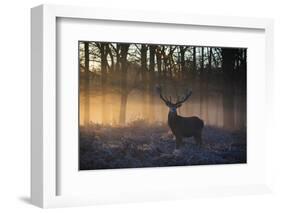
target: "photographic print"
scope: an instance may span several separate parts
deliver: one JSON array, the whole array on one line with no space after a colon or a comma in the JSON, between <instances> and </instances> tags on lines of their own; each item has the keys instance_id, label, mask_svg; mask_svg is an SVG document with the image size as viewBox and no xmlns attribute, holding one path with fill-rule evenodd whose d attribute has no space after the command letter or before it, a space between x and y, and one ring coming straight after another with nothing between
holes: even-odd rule
<instances>
[{"instance_id":1,"label":"photographic print","mask_svg":"<svg viewBox=\"0 0 281 213\"><path fill-rule=\"evenodd\" d=\"M155 167L203 165L226 164L247 163L247 113L246 109L247 97L247 48L241 48L175 45L171 44L122 43L114 42L79 41L78 45L79 75L79 170L86 170Z\"/></svg>"}]
</instances>

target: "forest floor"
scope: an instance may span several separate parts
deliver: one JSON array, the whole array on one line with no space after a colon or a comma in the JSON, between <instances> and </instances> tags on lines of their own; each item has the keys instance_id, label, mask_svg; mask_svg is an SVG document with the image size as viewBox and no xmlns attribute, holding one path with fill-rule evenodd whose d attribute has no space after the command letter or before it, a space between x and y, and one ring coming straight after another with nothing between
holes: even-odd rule
<instances>
[{"instance_id":1,"label":"forest floor","mask_svg":"<svg viewBox=\"0 0 281 213\"><path fill-rule=\"evenodd\" d=\"M228 131L218 128L209 126L205 126L203 132L203 144L201 147L196 144L193 138L184 139L184 144L179 150L175 152L175 138L169 129L166 124L157 124L151 125L141 120L132 123L126 126L118 126L114 127L107 125L92 124L86 127L80 127L80 140L79 166L80 170L106 169L123 168L155 167L172 166L197 165L223 164L246 163L246 131Z\"/></svg>"}]
</instances>

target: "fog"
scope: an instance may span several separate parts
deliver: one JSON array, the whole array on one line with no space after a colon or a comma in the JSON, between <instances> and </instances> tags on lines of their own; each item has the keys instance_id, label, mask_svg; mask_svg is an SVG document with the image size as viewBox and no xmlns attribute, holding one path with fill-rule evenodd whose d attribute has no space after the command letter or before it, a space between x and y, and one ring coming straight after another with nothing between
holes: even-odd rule
<instances>
[{"instance_id":1,"label":"fog","mask_svg":"<svg viewBox=\"0 0 281 213\"><path fill-rule=\"evenodd\" d=\"M232 115L234 119L234 125L231 129L244 129L246 126L246 97L242 94L237 94L232 97L224 97L228 99L233 99L233 108L229 109L224 108L223 103L223 93L216 90L209 89L207 94L201 94L199 88L192 88L193 92L192 96L177 110L178 114L182 116L197 116L204 120L205 124L217 127L222 127L227 126L224 122L224 116L226 113ZM166 123L169 109L163 102L155 91L143 94L144 93L137 89L130 92L127 102L125 120L126 124L136 120L145 120L151 123L155 122L160 123ZM109 90L103 93L98 88L91 90L89 97L89 119L91 123L115 125L119 125L119 121L121 102L120 94ZM85 92L81 91L80 94L80 124L84 125ZM168 92L165 88L167 96L171 96L175 100L177 96L183 95L185 88L191 88L187 85L183 88L176 88L183 93L178 92L178 94L172 91ZM223 90L222 86L220 86L219 90Z\"/></svg>"}]
</instances>

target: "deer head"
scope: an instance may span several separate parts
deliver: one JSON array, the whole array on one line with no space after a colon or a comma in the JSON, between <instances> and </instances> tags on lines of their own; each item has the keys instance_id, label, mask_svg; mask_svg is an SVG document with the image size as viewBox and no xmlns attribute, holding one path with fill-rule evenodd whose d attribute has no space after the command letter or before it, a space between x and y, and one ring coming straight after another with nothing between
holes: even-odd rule
<instances>
[{"instance_id":1,"label":"deer head","mask_svg":"<svg viewBox=\"0 0 281 213\"><path fill-rule=\"evenodd\" d=\"M168 100L168 98L163 96L162 94L162 90L161 86L157 85L156 88L156 90L160 97L163 102L169 107L170 111L170 112L175 113L176 113L177 108L181 107L184 102L191 96L192 92L193 91L187 90L184 96L183 97L179 97L178 95L177 100L174 104L172 101L172 97L170 96Z\"/></svg>"}]
</instances>

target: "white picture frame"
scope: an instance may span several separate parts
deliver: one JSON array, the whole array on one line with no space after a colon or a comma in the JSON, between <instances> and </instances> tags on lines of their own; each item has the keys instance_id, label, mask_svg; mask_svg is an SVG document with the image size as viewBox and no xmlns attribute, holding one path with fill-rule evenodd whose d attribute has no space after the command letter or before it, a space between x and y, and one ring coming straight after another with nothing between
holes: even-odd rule
<instances>
[{"instance_id":1,"label":"white picture frame","mask_svg":"<svg viewBox=\"0 0 281 213\"><path fill-rule=\"evenodd\" d=\"M265 45L263 74L265 74L263 93L267 102L261 109L265 114L263 120L266 129L262 135L265 139L266 147L270 146L270 131L274 131L268 125L271 121L270 116L266 116L271 112L273 102L271 93L273 78L273 21L269 19L246 18L236 17L224 17L197 15L179 14L171 14L167 15L157 11L153 12L143 11L124 11L108 9L67 6L42 5L31 9L31 55L32 59L31 68L31 80L32 84L31 93L32 100L31 107L31 170L31 199L32 203L43 208L82 205L88 205L102 203L126 202L131 201L136 202L146 200L160 200L204 196L262 193L271 191L271 183L270 160L266 161L265 166L261 168L265 174L265 178L258 182L253 184L245 183L229 185L221 184L221 185L206 187L200 187L200 183L194 183L194 188L176 187L170 186L162 190L155 188L153 192L146 191L139 193L138 189L134 194L134 188L129 191L109 193L110 190L94 196L88 195L58 195L58 175L60 171L57 160L59 159L57 142L57 88L59 83L56 72L57 68L57 42L56 38L57 34L57 22L58 18L72 19L103 20L124 22L144 23L150 23L169 26L194 26L220 28L226 28L231 31L233 29L251 29L263 31ZM151 172L159 172L163 174L172 169L164 168L160 171L152 168ZM131 169L129 173L125 171L124 175L131 175L135 172ZM184 168L180 170L172 170L175 173L181 174ZM269 153L264 151L263 155L268 159ZM210 171L211 167L203 168ZM118 194L123 192L123 197ZM253 85L253 87L258 87L258 85ZM254 102L258 100L251 100Z\"/></svg>"}]
</instances>

